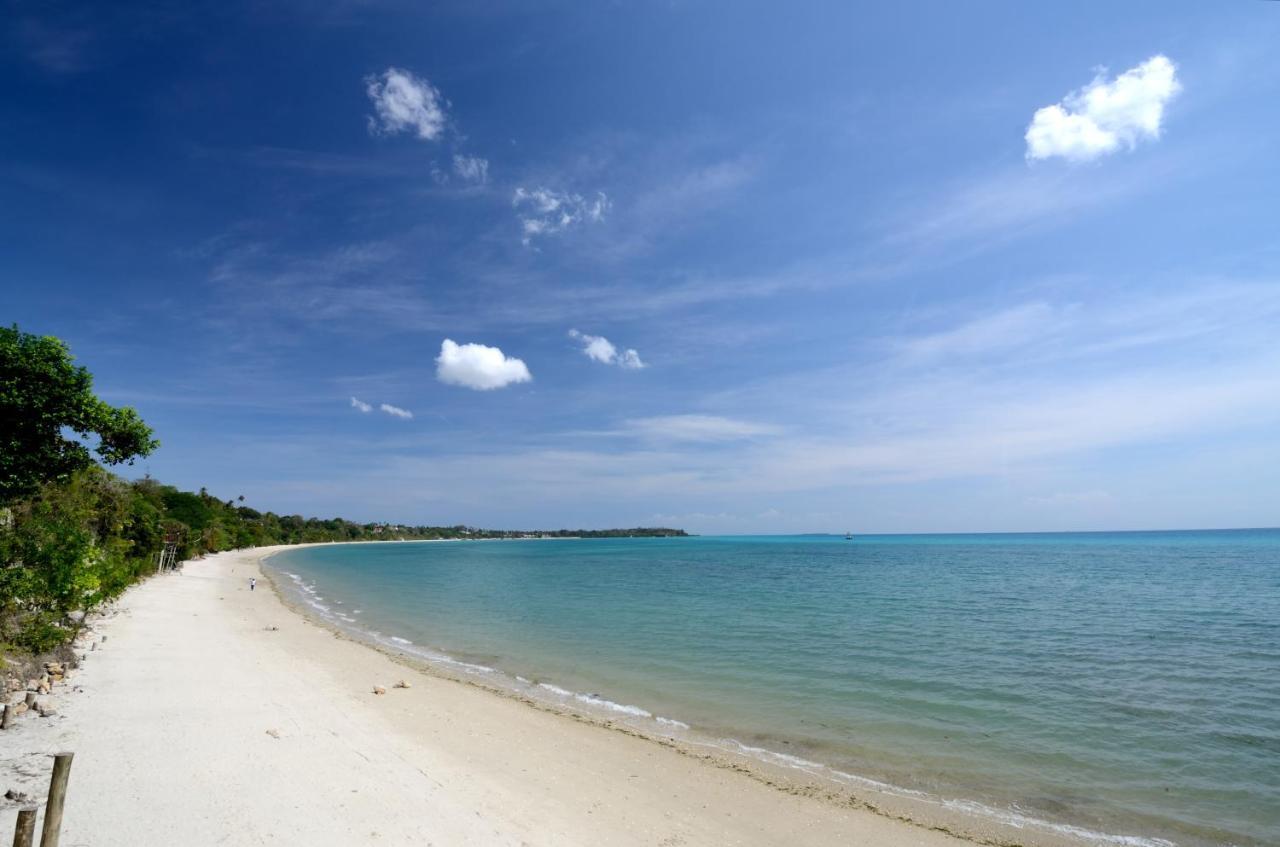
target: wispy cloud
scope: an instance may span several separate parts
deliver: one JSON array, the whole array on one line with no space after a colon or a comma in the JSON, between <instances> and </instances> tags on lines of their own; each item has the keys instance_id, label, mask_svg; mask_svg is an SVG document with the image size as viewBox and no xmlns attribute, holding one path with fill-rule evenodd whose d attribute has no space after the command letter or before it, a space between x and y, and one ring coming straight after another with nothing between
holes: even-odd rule
<instances>
[{"instance_id":1,"label":"wispy cloud","mask_svg":"<svg viewBox=\"0 0 1280 847\"><path fill-rule=\"evenodd\" d=\"M642 369L647 366L641 359L637 350L629 348L620 352L614 344L604 337L592 335L580 332L576 329L570 329L568 335L582 343L582 353L594 361L609 365L615 365L624 369L635 370Z\"/></svg>"},{"instance_id":2,"label":"wispy cloud","mask_svg":"<svg viewBox=\"0 0 1280 847\"><path fill-rule=\"evenodd\" d=\"M420 139L429 141L439 139L447 124L447 102L436 88L428 81L402 69L391 67L380 75L366 77L366 93L374 105L376 115L368 118L369 131L375 134L395 134L411 130Z\"/></svg>"},{"instance_id":3,"label":"wispy cloud","mask_svg":"<svg viewBox=\"0 0 1280 847\"><path fill-rule=\"evenodd\" d=\"M487 159L477 156L470 156L456 153L453 157L453 170L458 177L470 183L482 185L487 183L489 178L489 163Z\"/></svg>"},{"instance_id":4,"label":"wispy cloud","mask_svg":"<svg viewBox=\"0 0 1280 847\"><path fill-rule=\"evenodd\" d=\"M1068 95L1061 102L1037 110L1025 134L1028 160L1058 157L1078 161L1090 160L1125 149L1133 149L1140 141L1159 139L1165 107L1181 90L1174 63L1162 55L1156 55L1108 82L1101 72L1085 87Z\"/></svg>"},{"instance_id":5,"label":"wispy cloud","mask_svg":"<svg viewBox=\"0 0 1280 847\"><path fill-rule=\"evenodd\" d=\"M373 408L371 404L362 401L353 396L350 399L350 406L362 413L370 413Z\"/></svg>"},{"instance_id":6,"label":"wispy cloud","mask_svg":"<svg viewBox=\"0 0 1280 847\"><path fill-rule=\"evenodd\" d=\"M52 26L33 19L22 21L15 27L16 34L29 59L48 71L63 74L70 74L85 70L88 64L86 57L87 49L91 42L91 34L88 30L63 24Z\"/></svg>"},{"instance_id":7,"label":"wispy cloud","mask_svg":"<svg viewBox=\"0 0 1280 847\"><path fill-rule=\"evenodd\" d=\"M777 434L782 430L773 425L712 415L692 414L683 414L640 418L627 421L621 432L654 440L684 442L703 442L734 441Z\"/></svg>"},{"instance_id":8,"label":"wispy cloud","mask_svg":"<svg viewBox=\"0 0 1280 847\"><path fill-rule=\"evenodd\" d=\"M597 192L594 200L575 193L557 191L543 187L528 189L518 186L513 194L512 205L521 224L521 242L527 246L536 238L558 233L582 223L602 221L610 206L610 201L604 192Z\"/></svg>"},{"instance_id":9,"label":"wispy cloud","mask_svg":"<svg viewBox=\"0 0 1280 847\"><path fill-rule=\"evenodd\" d=\"M998 310L937 332L905 339L900 343L904 352L915 358L945 358L1005 351L1043 335L1055 316L1055 309L1043 302L1032 302Z\"/></svg>"},{"instance_id":10,"label":"wispy cloud","mask_svg":"<svg viewBox=\"0 0 1280 847\"><path fill-rule=\"evenodd\" d=\"M450 339L445 339L442 343L441 351L437 359L437 378L442 382L481 391L501 388L512 384L531 381L533 377L526 365L521 359L506 356L500 348L473 343L459 345Z\"/></svg>"},{"instance_id":11,"label":"wispy cloud","mask_svg":"<svg viewBox=\"0 0 1280 847\"><path fill-rule=\"evenodd\" d=\"M404 419L412 419L414 416L412 412L408 410L386 403L381 403L379 407L380 411L397 418Z\"/></svg>"}]
</instances>

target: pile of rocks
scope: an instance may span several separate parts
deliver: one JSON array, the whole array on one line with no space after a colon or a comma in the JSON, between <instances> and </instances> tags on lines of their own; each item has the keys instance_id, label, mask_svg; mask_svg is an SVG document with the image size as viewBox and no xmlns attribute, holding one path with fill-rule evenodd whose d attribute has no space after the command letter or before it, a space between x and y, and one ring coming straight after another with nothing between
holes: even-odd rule
<instances>
[{"instance_id":1,"label":"pile of rocks","mask_svg":"<svg viewBox=\"0 0 1280 847\"><path fill-rule=\"evenodd\" d=\"M49 661L43 663L41 674L37 677L31 677L25 681L19 676L10 675L5 682L3 700L12 717L20 716L27 713L37 714L42 717L50 717L57 714L56 706L46 697L52 693L54 685L69 680L74 672L61 661Z\"/></svg>"}]
</instances>

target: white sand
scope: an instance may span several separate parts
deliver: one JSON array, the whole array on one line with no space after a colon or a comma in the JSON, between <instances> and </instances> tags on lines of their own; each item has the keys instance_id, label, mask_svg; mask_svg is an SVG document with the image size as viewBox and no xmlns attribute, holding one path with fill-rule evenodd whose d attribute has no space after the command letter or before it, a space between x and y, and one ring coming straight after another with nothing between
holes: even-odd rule
<instances>
[{"instance_id":1,"label":"white sand","mask_svg":"<svg viewBox=\"0 0 1280 847\"><path fill-rule=\"evenodd\" d=\"M18 728L0 735L0 754L10 766L8 787L20 784L42 794L51 750L74 750L63 845L357 845L361 844L662 845L862 845L956 847L972 842L878 814L780 790L750 776L645 740L534 708L467 684L414 671L365 646L339 637L286 608L263 580L251 594L246 581L258 572L258 552L225 554L185 565L185 573L152 579L127 593L117 614L94 625L106 637L70 683L55 693L60 718L21 718ZM7 843L16 814L13 803L0 814L0 841ZM390 687L402 677L413 684L407 691ZM388 686L382 697L371 693L374 684Z\"/></svg>"}]
</instances>

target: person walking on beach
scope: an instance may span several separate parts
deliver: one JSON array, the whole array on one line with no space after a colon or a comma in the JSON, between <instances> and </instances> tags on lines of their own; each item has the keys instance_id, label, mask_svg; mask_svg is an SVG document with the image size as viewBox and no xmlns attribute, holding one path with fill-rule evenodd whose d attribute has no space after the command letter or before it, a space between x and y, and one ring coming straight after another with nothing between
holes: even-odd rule
<instances>
[{"instance_id":1,"label":"person walking on beach","mask_svg":"<svg viewBox=\"0 0 1280 847\"><path fill-rule=\"evenodd\" d=\"M255 589L256 585L256 578L250 578L249 582L251 593Z\"/></svg>"}]
</instances>

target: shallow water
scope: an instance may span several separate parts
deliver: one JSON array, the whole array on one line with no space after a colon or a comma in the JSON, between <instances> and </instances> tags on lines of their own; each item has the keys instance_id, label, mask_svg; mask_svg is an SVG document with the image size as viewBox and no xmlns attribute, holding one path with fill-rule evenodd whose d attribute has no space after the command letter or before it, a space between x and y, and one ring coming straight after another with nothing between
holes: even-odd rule
<instances>
[{"instance_id":1,"label":"shallow water","mask_svg":"<svg viewBox=\"0 0 1280 847\"><path fill-rule=\"evenodd\" d=\"M1133 836L1132 844L1280 844L1280 530L1249 531L1000 535L637 539L336 545L289 551L269 560L272 567L293 575L316 612L429 658L458 660L543 694L678 732L685 723L700 737L785 763L882 781L983 814L1033 819L1114 836Z\"/></svg>"}]
</instances>

